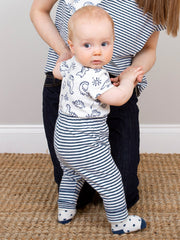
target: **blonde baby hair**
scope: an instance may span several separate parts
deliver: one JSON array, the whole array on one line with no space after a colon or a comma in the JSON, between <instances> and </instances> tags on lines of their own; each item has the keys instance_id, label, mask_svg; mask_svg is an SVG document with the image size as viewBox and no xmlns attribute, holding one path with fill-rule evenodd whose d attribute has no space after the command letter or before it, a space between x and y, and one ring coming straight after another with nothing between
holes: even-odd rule
<instances>
[{"instance_id":1,"label":"blonde baby hair","mask_svg":"<svg viewBox=\"0 0 180 240\"><path fill-rule=\"evenodd\" d=\"M114 34L114 23L111 17L105 10L100 7L96 6L89 5L84 7L83 7L77 10L70 18L68 24L68 37L72 42L73 34L74 24L76 24L76 20L83 19L89 19L87 20L91 21L91 19L96 20L98 24L98 20L104 19L105 18L109 20L111 22L112 26L113 36Z\"/></svg>"}]
</instances>

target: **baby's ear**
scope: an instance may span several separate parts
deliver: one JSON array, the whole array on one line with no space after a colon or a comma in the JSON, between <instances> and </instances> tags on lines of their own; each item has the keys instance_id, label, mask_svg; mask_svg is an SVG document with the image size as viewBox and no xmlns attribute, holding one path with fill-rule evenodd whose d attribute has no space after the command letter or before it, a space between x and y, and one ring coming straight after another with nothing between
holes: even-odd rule
<instances>
[{"instance_id":1,"label":"baby's ear","mask_svg":"<svg viewBox=\"0 0 180 240\"><path fill-rule=\"evenodd\" d=\"M74 53L74 47L73 43L69 38L68 41L69 47L72 53L73 55Z\"/></svg>"}]
</instances>

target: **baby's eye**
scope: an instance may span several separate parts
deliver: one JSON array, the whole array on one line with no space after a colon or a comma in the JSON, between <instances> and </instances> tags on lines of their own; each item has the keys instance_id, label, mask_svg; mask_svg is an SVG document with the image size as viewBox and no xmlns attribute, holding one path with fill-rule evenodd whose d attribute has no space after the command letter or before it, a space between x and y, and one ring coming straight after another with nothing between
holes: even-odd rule
<instances>
[{"instance_id":1,"label":"baby's eye","mask_svg":"<svg viewBox=\"0 0 180 240\"><path fill-rule=\"evenodd\" d=\"M102 41L101 46L103 46L103 47L108 45L108 42L103 42Z\"/></svg>"},{"instance_id":2,"label":"baby's eye","mask_svg":"<svg viewBox=\"0 0 180 240\"><path fill-rule=\"evenodd\" d=\"M90 48L91 46L91 44L89 43L85 43L84 46L86 48Z\"/></svg>"}]
</instances>

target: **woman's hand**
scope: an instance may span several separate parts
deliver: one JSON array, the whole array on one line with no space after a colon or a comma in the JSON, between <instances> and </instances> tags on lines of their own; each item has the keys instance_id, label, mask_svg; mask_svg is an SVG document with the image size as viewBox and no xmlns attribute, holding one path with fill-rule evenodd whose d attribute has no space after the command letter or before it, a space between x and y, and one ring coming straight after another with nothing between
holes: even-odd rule
<instances>
[{"instance_id":1,"label":"woman's hand","mask_svg":"<svg viewBox=\"0 0 180 240\"><path fill-rule=\"evenodd\" d=\"M114 78L110 78L111 81L114 86L118 87L120 83L120 75Z\"/></svg>"},{"instance_id":2,"label":"woman's hand","mask_svg":"<svg viewBox=\"0 0 180 240\"><path fill-rule=\"evenodd\" d=\"M65 61L69 59L73 56L69 48L68 47L64 49L61 53L56 63L56 64L60 62Z\"/></svg>"}]
</instances>

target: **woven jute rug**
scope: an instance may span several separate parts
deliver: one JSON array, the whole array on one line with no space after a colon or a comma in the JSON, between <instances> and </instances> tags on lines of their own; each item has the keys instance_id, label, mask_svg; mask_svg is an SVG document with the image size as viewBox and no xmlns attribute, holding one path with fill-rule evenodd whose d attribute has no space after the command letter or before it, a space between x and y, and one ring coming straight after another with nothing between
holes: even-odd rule
<instances>
[{"instance_id":1,"label":"woven jute rug","mask_svg":"<svg viewBox=\"0 0 180 240\"><path fill-rule=\"evenodd\" d=\"M105 215L104 209L102 204L95 205L91 204L87 206L84 210L79 210L72 222L66 225L62 225L57 222L57 187L53 179L53 173L51 161L48 154L6 154L0 154L0 239L3 240L47 240L116 240L120 239L137 240L163 240L169 240L180 239L180 232L178 232L180 228L179 220L180 210L180 183L179 179L180 173L180 154L141 154L141 159L138 172L140 183L139 187L140 193L140 199L137 204L129 210L129 214L136 214L142 216L147 222L147 227L145 230L120 236L116 235L112 235L110 227Z\"/></svg>"}]
</instances>

